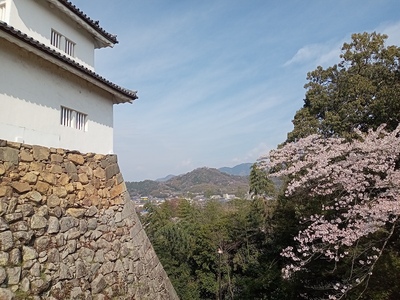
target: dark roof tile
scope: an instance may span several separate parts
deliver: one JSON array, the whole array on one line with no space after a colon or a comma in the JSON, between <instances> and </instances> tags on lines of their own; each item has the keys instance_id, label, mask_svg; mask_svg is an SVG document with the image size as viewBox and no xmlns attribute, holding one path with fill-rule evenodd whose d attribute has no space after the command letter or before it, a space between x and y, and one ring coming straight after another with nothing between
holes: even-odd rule
<instances>
[{"instance_id":1,"label":"dark roof tile","mask_svg":"<svg viewBox=\"0 0 400 300\"><path fill-rule=\"evenodd\" d=\"M55 58L80 71L85 74L90 76L96 80L104 84L115 91L123 96L133 100L137 99L137 92L123 88L113 83L102 77L96 73L73 60L65 55L47 46L32 38L4 22L0 21L0 30L5 32L12 36L41 51ZM121 101L124 102L130 102L128 101Z\"/></svg>"},{"instance_id":2,"label":"dark roof tile","mask_svg":"<svg viewBox=\"0 0 400 300\"><path fill-rule=\"evenodd\" d=\"M58 0L58 1L71 11L73 12L90 26L104 37L114 44L118 44L117 36L109 33L104 30L99 24L99 21L96 21L92 19L84 13L77 7L69 1L65 0Z\"/></svg>"}]
</instances>

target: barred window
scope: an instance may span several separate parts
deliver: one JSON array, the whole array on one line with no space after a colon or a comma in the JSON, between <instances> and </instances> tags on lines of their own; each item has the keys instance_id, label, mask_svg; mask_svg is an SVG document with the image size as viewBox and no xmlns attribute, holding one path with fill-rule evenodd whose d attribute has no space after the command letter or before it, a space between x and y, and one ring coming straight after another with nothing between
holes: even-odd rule
<instances>
[{"instance_id":1,"label":"barred window","mask_svg":"<svg viewBox=\"0 0 400 300\"><path fill-rule=\"evenodd\" d=\"M3 1L0 0L0 21L5 21L6 17L6 3L7 2Z\"/></svg>"},{"instance_id":2,"label":"barred window","mask_svg":"<svg viewBox=\"0 0 400 300\"><path fill-rule=\"evenodd\" d=\"M61 41L62 35L57 32L53 30L51 32L51 44L56 47L60 49L61 47Z\"/></svg>"},{"instance_id":3,"label":"barred window","mask_svg":"<svg viewBox=\"0 0 400 300\"><path fill-rule=\"evenodd\" d=\"M64 51L67 55L74 56L75 45L76 45L74 42L64 36L53 29L51 31L51 44L59 49Z\"/></svg>"},{"instance_id":4,"label":"barred window","mask_svg":"<svg viewBox=\"0 0 400 300\"><path fill-rule=\"evenodd\" d=\"M74 51L75 43L70 40L66 38L65 39L65 51L68 55L73 56L74 56Z\"/></svg>"},{"instance_id":5,"label":"barred window","mask_svg":"<svg viewBox=\"0 0 400 300\"><path fill-rule=\"evenodd\" d=\"M78 130L87 131L87 125L86 127L87 121L87 115L83 113L74 110L61 106L61 117L60 124L66 127L70 127L78 129Z\"/></svg>"}]
</instances>

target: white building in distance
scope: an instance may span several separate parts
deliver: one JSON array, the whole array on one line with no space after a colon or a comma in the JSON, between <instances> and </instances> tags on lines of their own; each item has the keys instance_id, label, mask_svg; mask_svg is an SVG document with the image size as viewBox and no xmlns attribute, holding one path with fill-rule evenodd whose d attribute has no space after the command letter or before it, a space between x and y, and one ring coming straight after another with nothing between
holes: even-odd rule
<instances>
[{"instance_id":1,"label":"white building in distance","mask_svg":"<svg viewBox=\"0 0 400 300\"><path fill-rule=\"evenodd\" d=\"M136 92L121 87L99 76L94 69L94 51L99 48L112 47L118 42L116 36L112 35L99 26L99 22L91 19L68 0L0 0L0 139L36 145L105 154L113 152L113 104L129 103L137 99Z\"/></svg>"}]
</instances>

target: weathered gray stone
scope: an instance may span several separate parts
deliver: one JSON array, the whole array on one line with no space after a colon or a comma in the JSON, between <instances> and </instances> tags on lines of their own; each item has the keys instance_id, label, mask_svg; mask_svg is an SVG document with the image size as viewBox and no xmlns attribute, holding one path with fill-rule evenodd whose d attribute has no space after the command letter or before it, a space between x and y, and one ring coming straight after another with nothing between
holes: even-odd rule
<instances>
[{"instance_id":1,"label":"weathered gray stone","mask_svg":"<svg viewBox=\"0 0 400 300\"><path fill-rule=\"evenodd\" d=\"M85 299L84 294L81 287L75 287L71 289L70 298L68 298L72 300Z\"/></svg>"},{"instance_id":2,"label":"weathered gray stone","mask_svg":"<svg viewBox=\"0 0 400 300\"><path fill-rule=\"evenodd\" d=\"M31 240L34 234L32 230L28 230L30 231L18 231L13 233L13 234L15 241L18 241L20 245L24 245L29 243Z\"/></svg>"},{"instance_id":3,"label":"weathered gray stone","mask_svg":"<svg viewBox=\"0 0 400 300\"><path fill-rule=\"evenodd\" d=\"M8 203L7 214L10 214L15 212L17 206L18 200L17 198L13 197Z\"/></svg>"},{"instance_id":4,"label":"weathered gray stone","mask_svg":"<svg viewBox=\"0 0 400 300\"><path fill-rule=\"evenodd\" d=\"M98 212L98 210L96 206L92 206L88 208L85 214L85 215L91 217L97 214Z\"/></svg>"},{"instance_id":5,"label":"weathered gray stone","mask_svg":"<svg viewBox=\"0 0 400 300\"><path fill-rule=\"evenodd\" d=\"M8 197L12 196L13 193L13 189L9 186L0 186L0 197Z\"/></svg>"},{"instance_id":6,"label":"weathered gray stone","mask_svg":"<svg viewBox=\"0 0 400 300\"><path fill-rule=\"evenodd\" d=\"M11 290L4 288L0 288L0 299L3 300L13 300L14 298L14 294Z\"/></svg>"},{"instance_id":7,"label":"weathered gray stone","mask_svg":"<svg viewBox=\"0 0 400 300\"><path fill-rule=\"evenodd\" d=\"M78 173L77 172L77 169L74 163L72 162L68 162L64 163L64 165L65 169L69 175L74 174Z\"/></svg>"},{"instance_id":8,"label":"weathered gray stone","mask_svg":"<svg viewBox=\"0 0 400 300\"><path fill-rule=\"evenodd\" d=\"M68 279L72 279L73 277L73 275L70 269L66 264L62 263L60 265L60 272L59 279L61 280Z\"/></svg>"},{"instance_id":9,"label":"weathered gray stone","mask_svg":"<svg viewBox=\"0 0 400 300\"><path fill-rule=\"evenodd\" d=\"M28 278L26 277L24 277L21 282L20 285L21 290L25 292L28 292L30 289L30 282Z\"/></svg>"},{"instance_id":10,"label":"weathered gray stone","mask_svg":"<svg viewBox=\"0 0 400 300\"><path fill-rule=\"evenodd\" d=\"M102 249L100 249L96 251L94 259L95 262L103 263L105 260L104 254L104 250Z\"/></svg>"},{"instance_id":11,"label":"weathered gray stone","mask_svg":"<svg viewBox=\"0 0 400 300\"><path fill-rule=\"evenodd\" d=\"M122 221L122 213L120 212L116 212L115 217L115 222L118 223Z\"/></svg>"},{"instance_id":12,"label":"weathered gray stone","mask_svg":"<svg viewBox=\"0 0 400 300\"><path fill-rule=\"evenodd\" d=\"M106 167L105 171L106 175L106 180L109 180L110 179L115 175L120 172L119 168L117 164L113 164Z\"/></svg>"},{"instance_id":13,"label":"weathered gray stone","mask_svg":"<svg viewBox=\"0 0 400 300\"><path fill-rule=\"evenodd\" d=\"M51 285L51 279L46 277L47 278L42 279L42 278L35 280L31 282L31 289L34 295L38 295L49 289Z\"/></svg>"},{"instance_id":14,"label":"weathered gray stone","mask_svg":"<svg viewBox=\"0 0 400 300\"><path fill-rule=\"evenodd\" d=\"M10 163L14 164L18 164L19 159L18 154L19 156L19 151L16 149L15 149L8 147L1 147L0 150L0 161L10 162Z\"/></svg>"},{"instance_id":15,"label":"weathered gray stone","mask_svg":"<svg viewBox=\"0 0 400 300\"><path fill-rule=\"evenodd\" d=\"M84 277L88 275L88 272L86 266L82 261L83 260L78 260L75 262L76 278L80 278Z\"/></svg>"},{"instance_id":16,"label":"weathered gray stone","mask_svg":"<svg viewBox=\"0 0 400 300\"><path fill-rule=\"evenodd\" d=\"M28 222L26 221L19 221L12 224L10 224L11 231L15 232L16 231L28 231L29 229Z\"/></svg>"},{"instance_id":17,"label":"weathered gray stone","mask_svg":"<svg viewBox=\"0 0 400 300\"><path fill-rule=\"evenodd\" d=\"M102 236L102 232L97 230L93 230L90 237L91 239L96 240L100 238Z\"/></svg>"},{"instance_id":18,"label":"weathered gray stone","mask_svg":"<svg viewBox=\"0 0 400 300\"><path fill-rule=\"evenodd\" d=\"M125 219L132 216L136 214L134 205L133 201L130 201L126 202L122 211L121 215L122 219Z\"/></svg>"},{"instance_id":19,"label":"weathered gray stone","mask_svg":"<svg viewBox=\"0 0 400 300\"><path fill-rule=\"evenodd\" d=\"M19 267L10 267L6 269L8 282L8 285L15 285L19 283L21 274L21 267L17 266Z\"/></svg>"},{"instance_id":20,"label":"weathered gray stone","mask_svg":"<svg viewBox=\"0 0 400 300\"><path fill-rule=\"evenodd\" d=\"M67 208L66 214L76 218L80 218L85 214L86 210L87 209L79 208L69 208L68 210Z\"/></svg>"},{"instance_id":21,"label":"weathered gray stone","mask_svg":"<svg viewBox=\"0 0 400 300\"><path fill-rule=\"evenodd\" d=\"M44 217L38 214L34 214L31 218L31 228L34 229L41 229L46 227L47 225L47 219Z\"/></svg>"},{"instance_id":22,"label":"weathered gray stone","mask_svg":"<svg viewBox=\"0 0 400 300\"><path fill-rule=\"evenodd\" d=\"M23 218L23 214L20 212L14 212L16 213L11 213L7 214L4 216L5 220L9 223L12 223L22 219Z\"/></svg>"},{"instance_id":23,"label":"weathered gray stone","mask_svg":"<svg viewBox=\"0 0 400 300\"><path fill-rule=\"evenodd\" d=\"M40 263L37 262L33 264L33 265L30 269L30 274L35 277L40 277L41 275L41 268Z\"/></svg>"},{"instance_id":24,"label":"weathered gray stone","mask_svg":"<svg viewBox=\"0 0 400 300\"><path fill-rule=\"evenodd\" d=\"M23 246L22 253L22 255L23 261L27 261L35 259L38 257L38 254L35 249L27 246Z\"/></svg>"},{"instance_id":25,"label":"weathered gray stone","mask_svg":"<svg viewBox=\"0 0 400 300\"><path fill-rule=\"evenodd\" d=\"M49 263L53 263L57 265L60 261L60 253L58 249L54 248L53 248L48 251L48 261Z\"/></svg>"},{"instance_id":26,"label":"weathered gray stone","mask_svg":"<svg viewBox=\"0 0 400 300\"><path fill-rule=\"evenodd\" d=\"M105 256L106 259L113 262L117 260L118 256L114 251L110 251L106 253Z\"/></svg>"},{"instance_id":27,"label":"weathered gray stone","mask_svg":"<svg viewBox=\"0 0 400 300\"><path fill-rule=\"evenodd\" d=\"M57 195L53 194L51 194L47 199L47 205L49 208L53 208L60 205L61 201L59 197Z\"/></svg>"},{"instance_id":28,"label":"weathered gray stone","mask_svg":"<svg viewBox=\"0 0 400 300\"><path fill-rule=\"evenodd\" d=\"M48 212L53 216L58 217L56 218L61 218L62 214L63 216L63 211L61 207L57 206L55 207Z\"/></svg>"},{"instance_id":29,"label":"weathered gray stone","mask_svg":"<svg viewBox=\"0 0 400 300\"><path fill-rule=\"evenodd\" d=\"M86 220L80 220L79 223L79 230L80 234L85 234L83 233L87 232L88 228L88 222L87 224Z\"/></svg>"},{"instance_id":30,"label":"weathered gray stone","mask_svg":"<svg viewBox=\"0 0 400 300\"><path fill-rule=\"evenodd\" d=\"M45 147L35 145L32 147L33 151L33 157L36 161L47 160L49 159L50 151L50 149Z\"/></svg>"},{"instance_id":31,"label":"weathered gray stone","mask_svg":"<svg viewBox=\"0 0 400 300\"><path fill-rule=\"evenodd\" d=\"M3 284L3 283L7 277L7 275L5 269L2 267L0 267L0 285Z\"/></svg>"},{"instance_id":32,"label":"weathered gray stone","mask_svg":"<svg viewBox=\"0 0 400 300\"><path fill-rule=\"evenodd\" d=\"M109 232L110 230L109 226L107 225L102 224L102 225L97 226L97 230L103 232Z\"/></svg>"},{"instance_id":33,"label":"weathered gray stone","mask_svg":"<svg viewBox=\"0 0 400 300\"><path fill-rule=\"evenodd\" d=\"M18 205L18 208L21 212L24 217L26 217L30 216L34 214L34 209L32 204L26 203L28 204L24 204Z\"/></svg>"},{"instance_id":34,"label":"weathered gray stone","mask_svg":"<svg viewBox=\"0 0 400 300\"><path fill-rule=\"evenodd\" d=\"M0 266L6 266L8 265L9 253L1 251L0 252Z\"/></svg>"},{"instance_id":35,"label":"weathered gray stone","mask_svg":"<svg viewBox=\"0 0 400 300\"><path fill-rule=\"evenodd\" d=\"M67 195L68 194L66 188L62 186L56 186L52 188L53 194L54 194L59 197L61 198L65 198Z\"/></svg>"},{"instance_id":36,"label":"weathered gray stone","mask_svg":"<svg viewBox=\"0 0 400 300\"><path fill-rule=\"evenodd\" d=\"M118 259L115 263L114 268L114 270L112 271L117 272L122 272L124 271L124 267L122 261Z\"/></svg>"},{"instance_id":37,"label":"weathered gray stone","mask_svg":"<svg viewBox=\"0 0 400 300\"><path fill-rule=\"evenodd\" d=\"M97 220L94 218L92 218L88 220L88 229L91 230L95 230L97 227Z\"/></svg>"},{"instance_id":38,"label":"weathered gray stone","mask_svg":"<svg viewBox=\"0 0 400 300\"><path fill-rule=\"evenodd\" d=\"M48 221L48 225L47 232L50 233L58 233L60 230L60 225L57 217L51 216L50 216Z\"/></svg>"},{"instance_id":39,"label":"weathered gray stone","mask_svg":"<svg viewBox=\"0 0 400 300\"><path fill-rule=\"evenodd\" d=\"M27 182L31 184L35 184L37 181L38 177L34 172L30 172L26 174L21 178L22 181Z\"/></svg>"},{"instance_id":40,"label":"weathered gray stone","mask_svg":"<svg viewBox=\"0 0 400 300\"><path fill-rule=\"evenodd\" d=\"M47 249L49 245L50 241L50 237L48 236L41 236L36 239L34 245L37 252L41 252Z\"/></svg>"},{"instance_id":41,"label":"weathered gray stone","mask_svg":"<svg viewBox=\"0 0 400 300\"><path fill-rule=\"evenodd\" d=\"M77 248L77 244L76 240L69 240L67 243L66 248L68 252L69 254L70 252L70 254L75 252Z\"/></svg>"},{"instance_id":42,"label":"weathered gray stone","mask_svg":"<svg viewBox=\"0 0 400 300\"><path fill-rule=\"evenodd\" d=\"M26 197L30 200L31 200L38 203L41 202L42 198L42 195L37 191L32 191L28 193L27 193Z\"/></svg>"},{"instance_id":43,"label":"weathered gray stone","mask_svg":"<svg viewBox=\"0 0 400 300\"><path fill-rule=\"evenodd\" d=\"M136 215L133 203L129 201L122 175L119 170L116 155L107 156L92 154L84 155L59 149L51 149L4 143L11 149L20 150L18 158L6 163L0 159L0 176L4 176L0 189L0 267L0 285L11 292L20 291L33 300L45 299L106 299L115 297L122 300L141 297L165 299L177 299L165 275L161 274L159 263ZM8 273L14 273L11 286L7 278ZM143 285L139 292L134 282L138 281ZM167 285L161 280L155 278L166 278ZM8 153L2 155L13 156L12 151ZM13 163L20 161L18 166Z\"/></svg>"},{"instance_id":44,"label":"weathered gray stone","mask_svg":"<svg viewBox=\"0 0 400 300\"><path fill-rule=\"evenodd\" d=\"M11 250L9 254L9 263L12 265L20 265L21 263L21 251L17 248L15 248Z\"/></svg>"},{"instance_id":45,"label":"weathered gray stone","mask_svg":"<svg viewBox=\"0 0 400 300\"><path fill-rule=\"evenodd\" d=\"M5 251L6 251L10 250L13 246L14 245L13 240L13 235L11 231L3 231L5 232L0 232L0 250Z\"/></svg>"},{"instance_id":46,"label":"weathered gray stone","mask_svg":"<svg viewBox=\"0 0 400 300\"><path fill-rule=\"evenodd\" d=\"M79 257L85 262L89 263L93 261L94 256L95 252L93 250L86 247L82 247L78 252L79 253Z\"/></svg>"},{"instance_id":47,"label":"weathered gray stone","mask_svg":"<svg viewBox=\"0 0 400 300\"><path fill-rule=\"evenodd\" d=\"M8 229L9 229L8 221L7 223L1 216L0 219L0 231L4 231Z\"/></svg>"},{"instance_id":48,"label":"weathered gray stone","mask_svg":"<svg viewBox=\"0 0 400 300\"><path fill-rule=\"evenodd\" d=\"M112 247L111 243L110 243L104 239L102 238L100 238L97 242L97 246L102 249L103 249L105 253L111 250L112 248Z\"/></svg>"},{"instance_id":49,"label":"weathered gray stone","mask_svg":"<svg viewBox=\"0 0 400 300\"><path fill-rule=\"evenodd\" d=\"M72 217L62 217L60 221L60 232L65 232L74 227L78 226L79 222L76 218Z\"/></svg>"},{"instance_id":50,"label":"weathered gray stone","mask_svg":"<svg viewBox=\"0 0 400 300\"><path fill-rule=\"evenodd\" d=\"M103 277L105 277L104 276L100 274L92 281L91 286L92 294L97 294L99 293L106 288L106 282Z\"/></svg>"}]
</instances>

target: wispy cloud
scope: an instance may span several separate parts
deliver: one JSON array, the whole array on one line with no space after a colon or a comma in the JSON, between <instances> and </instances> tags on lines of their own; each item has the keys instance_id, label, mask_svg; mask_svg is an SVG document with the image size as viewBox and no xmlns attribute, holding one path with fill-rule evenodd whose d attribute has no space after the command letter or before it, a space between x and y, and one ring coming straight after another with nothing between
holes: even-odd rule
<instances>
[{"instance_id":1,"label":"wispy cloud","mask_svg":"<svg viewBox=\"0 0 400 300\"><path fill-rule=\"evenodd\" d=\"M116 4L107 0L71 0L78 6L112 32L118 34L119 44L113 49L102 49L96 55L96 69L101 75L122 86L138 90L139 99L132 105L119 105L115 107L115 152L119 154L120 166L127 180L136 180L146 178L154 179L172 173L179 174L201 166L219 167L236 163L253 161L284 140L288 131L292 129L291 119L302 104L306 73L319 65L326 67L338 63L342 44L349 41L351 33L374 30L389 34L388 44L400 44L400 24L398 20L399 0L385 0L385 5L371 1L361 7L356 3L345 1L315 1L305 6L301 1L286 1L276 2L257 0L245 2L224 0L206 1L183 1L161 0L143 1L121 0Z\"/></svg>"}]
</instances>

